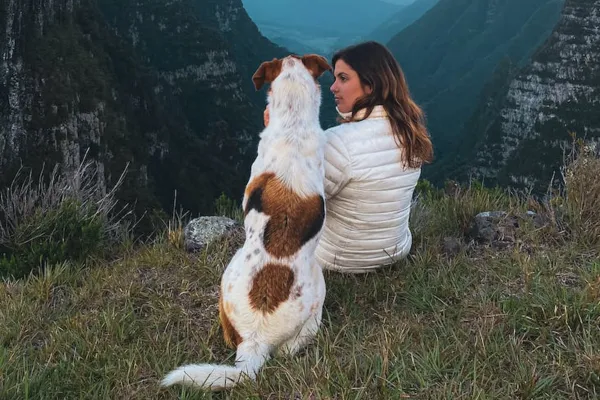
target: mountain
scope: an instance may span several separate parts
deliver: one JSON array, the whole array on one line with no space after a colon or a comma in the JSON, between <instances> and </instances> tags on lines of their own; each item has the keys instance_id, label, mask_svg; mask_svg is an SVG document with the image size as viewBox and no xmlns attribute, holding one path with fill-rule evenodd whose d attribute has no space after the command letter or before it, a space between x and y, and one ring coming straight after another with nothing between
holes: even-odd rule
<instances>
[{"instance_id":1,"label":"mountain","mask_svg":"<svg viewBox=\"0 0 600 400\"><path fill-rule=\"evenodd\" d=\"M311 29L326 29L336 33L340 36L347 35L363 35L374 29L390 15L396 12L401 6L378 0L329 0L325 1L317 0L244 0L244 6L253 20L260 26L264 24L273 24L293 28L303 28L309 35Z\"/></svg>"},{"instance_id":2,"label":"mountain","mask_svg":"<svg viewBox=\"0 0 600 400\"><path fill-rule=\"evenodd\" d=\"M298 27L287 25L277 21L263 22L258 22L260 33L275 43L297 54L317 53L326 57L330 57L334 49L337 49L336 45L342 34L336 31L331 30L326 27Z\"/></svg>"},{"instance_id":3,"label":"mountain","mask_svg":"<svg viewBox=\"0 0 600 400\"><path fill-rule=\"evenodd\" d=\"M529 63L514 74L506 72L507 81L499 80L495 86L496 90L480 108L471 121L471 132L477 131L477 140L472 150L467 174L483 180L489 183L531 189L539 193L547 188L553 176L558 177L564 151L571 145L571 132L595 146L600 140L600 0L567 0L558 25L549 38L534 55Z\"/></svg>"},{"instance_id":4,"label":"mountain","mask_svg":"<svg viewBox=\"0 0 600 400\"><path fill-rule=\"evenodd\" d=\"M412 95L425 110L436 153L436 162L424 169L423 176L438 182L448 177L444 165L445 158L455 156L465 137L471 133L465 131L464 124L475 110L480 94L501 60L508 58L514 64L521 66L528 62L532 54L548 37L558 21L564 0L529 0L525 2L518 0L441 0L418 20L391 39L388 45L404 70Z\"/></svg>"},{"instance_id":5,"label":"mountain","mask_svg":"<svg viewBox=\"0 0 600 400\"><path fill-rule=\"evenodd\" d=\"M421 17L440 0L420 0L406 5L386 20L373 31L365 36L363 40L374 40L383 43L387 43L393 37L405 28L410 25Z\"/></svg>"},{"instance_id":6,"label":"mountain","mask_svg":"<svg viewBox=\"0 0 600 400\"><path fill-rule=\"evenodd\" d=\"M240 0L182 0L177 2L122 0L44 0L35 2L12 0L0 6L0 169L0 187L6 185L21 165L40 172L43 164L51 166L58 161L66 172L78 165L86 151L101 173L99 188L111 185L127 163L131 163L127 180L120 195L123 200L137 203L138 209L169 208L176 190L179 205L193 213L210 211L213 200L223 192L234 198L239 198L252 160L261 127L266 93L254 91L250 77L261 61L284 55L287 51L264 38L245 12Z\"/></svg>"}]
</instances>

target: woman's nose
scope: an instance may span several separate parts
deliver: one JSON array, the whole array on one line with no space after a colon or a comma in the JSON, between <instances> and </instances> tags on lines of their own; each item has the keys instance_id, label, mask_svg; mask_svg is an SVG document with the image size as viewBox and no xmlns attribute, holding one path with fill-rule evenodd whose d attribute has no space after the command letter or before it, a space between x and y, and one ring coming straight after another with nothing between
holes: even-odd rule
<instances>
[{"instance_id":1,"label":"woman's nose","mask_svg":"<svg viewBox=\"0 0 600 400\"><path fill-rule=\"evenodd\" d=\"M330 87L330 91L333 93L335 93L336 89L336 83L334 82Z\"/></svg>"}]
</instances>

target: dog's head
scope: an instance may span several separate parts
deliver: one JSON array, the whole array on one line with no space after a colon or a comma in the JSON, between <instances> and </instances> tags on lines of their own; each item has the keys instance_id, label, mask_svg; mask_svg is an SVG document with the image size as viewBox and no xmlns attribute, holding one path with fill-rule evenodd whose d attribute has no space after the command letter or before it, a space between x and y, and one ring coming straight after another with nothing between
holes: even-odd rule
<instances>
[{"instance_id":1,"label":"dog's head","mask_svg":"<svg viewBox=\"0 0 600 400\"><path fill-rule=\"evenodd\" d=\"M253 76L254 85L258 91L266 82L271 84L268 96L268 101L273 115L279 114L277 110L287 110L285 115L300 114L314 116L314 113L318 113L321 101L321 90L317 78L331 68L324 57L314 54L301 56L291 55L281 59L275 59L261 64Z\"/></svg>"},{"instance_id":2,"label":"dog's head","mask_svg":"<svg viewBox=\"0 0 600 400\"><path fill-rule=\"evenodd\" d=\"M252 77L256 90L260 90L265 84L274 82L277 77L284 73L284 75L309 76L305 74L308 72L315 82L325 71L331 71L332 69L325 58L316 54L309 54L301 57L296 55L291 55L281 59L274 59L270 61L266 61L262 63Z\"/></svg>"}]
</instances>

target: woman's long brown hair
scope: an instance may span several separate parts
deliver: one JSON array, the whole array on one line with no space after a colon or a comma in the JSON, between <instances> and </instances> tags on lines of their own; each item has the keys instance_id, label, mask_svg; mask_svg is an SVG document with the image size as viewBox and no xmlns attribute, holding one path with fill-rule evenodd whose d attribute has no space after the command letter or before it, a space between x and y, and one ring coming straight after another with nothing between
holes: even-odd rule
<instances>
[{"instance_id":1,"label":"woman's long brown hair","mask_svg":"<svg viewBox=\"0 0 600 400\"><path fill-rule=\"evenodd\" d=\"M377 105L382 105L387 112L394 136L399 147L404 149L404 164L411 168L418 168L424 163L430 163L433 159L433 146L425 124L425 119L423 111L411 98L404 75L397 61L386 47L374 41L369 41L345 48L335 53L332 59L332 66L340 59L357 72L362 85L371 88L371 92L358 99L353 106L351 120L359 120L354 117L363 108L366 112L361 120L367 118Z\"/></svg>"}]
</instances>

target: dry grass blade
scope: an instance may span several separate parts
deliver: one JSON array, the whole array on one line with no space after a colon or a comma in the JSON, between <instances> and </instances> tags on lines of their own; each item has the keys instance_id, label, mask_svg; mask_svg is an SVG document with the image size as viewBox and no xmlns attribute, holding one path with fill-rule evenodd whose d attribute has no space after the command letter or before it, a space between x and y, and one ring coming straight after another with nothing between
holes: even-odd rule
<instances>
[{"instance_id":1,"label":"dry grass blade","mask_svg":"<svg viewBox=\"0 0 600 400\"><path fill-rule=\"evenodd\" d=\"M60 171L59 164L55 166L46 179L43 169L35 181L31 173L25 175L25 170L21 167L9 187L0 192L0 245L14 242L21 243L29 238L15 238L15 234L19 231L31 232L31 238L41 231L41 227L33 225L27 228L22 226L36 214L43 215L57 208L66 201L76 201L83 212L89 212L89 218L100 218L105 222L104 226L105 234L112 237L119 231L121 220L128 215L127 206L117 211L118 202L115 195L122 184L127 171L127 166L110 190L98 184L102 178L98 176L98 169L96 163L86 160L86 156L75 170L69 173Z\"/></svg>"}]
</instances>

